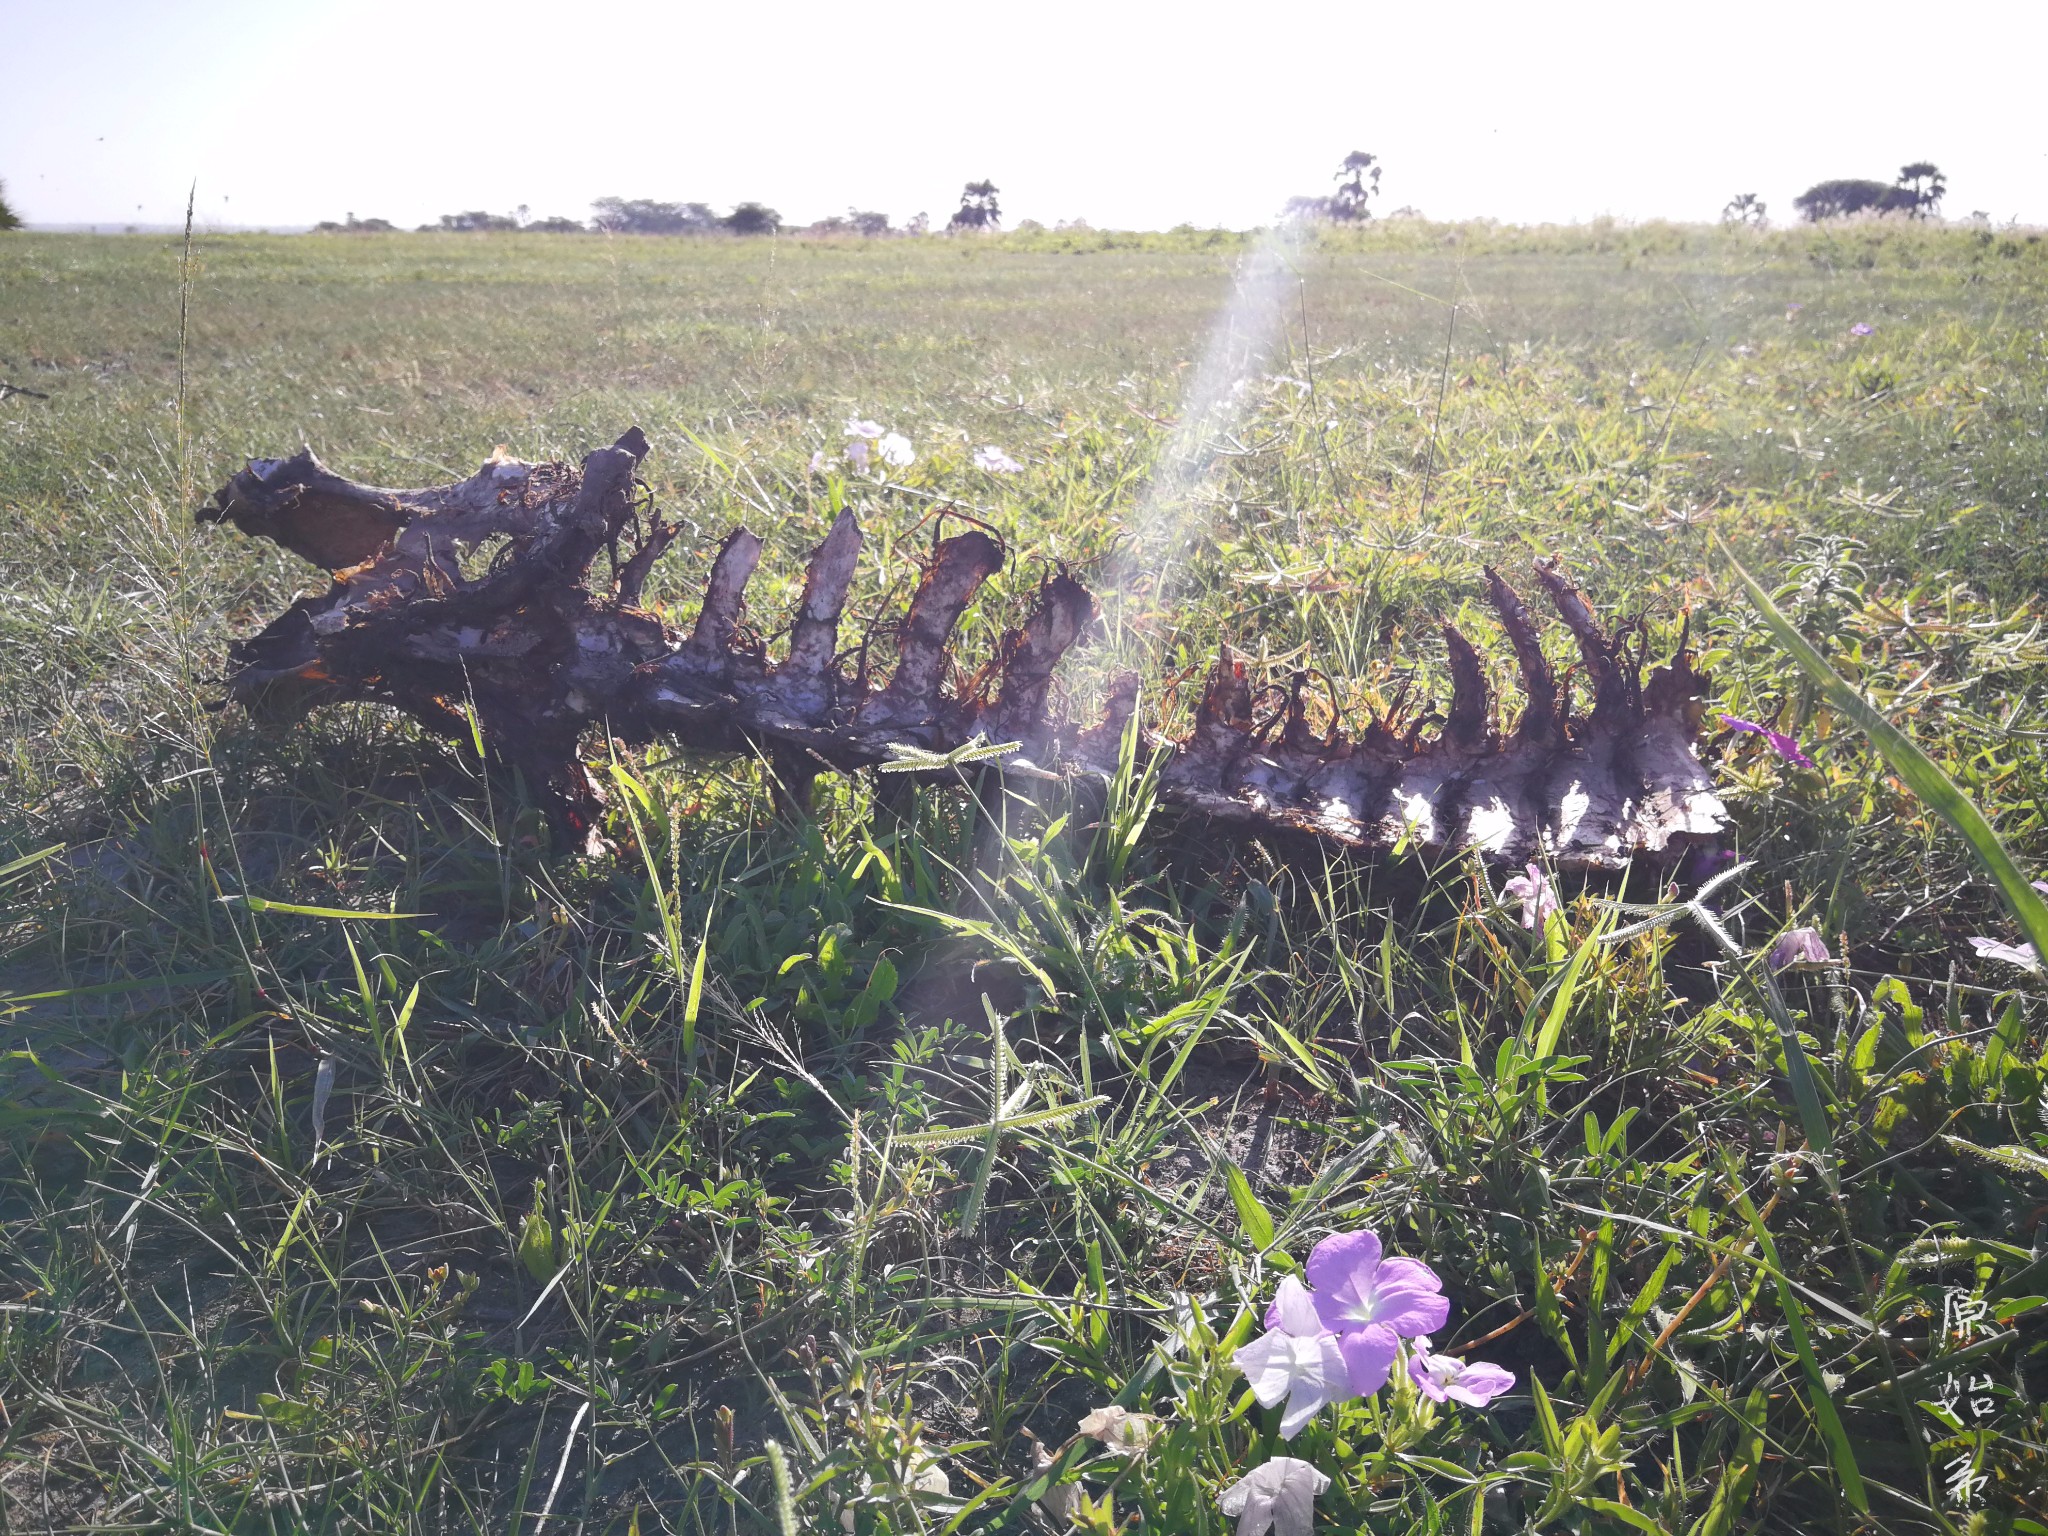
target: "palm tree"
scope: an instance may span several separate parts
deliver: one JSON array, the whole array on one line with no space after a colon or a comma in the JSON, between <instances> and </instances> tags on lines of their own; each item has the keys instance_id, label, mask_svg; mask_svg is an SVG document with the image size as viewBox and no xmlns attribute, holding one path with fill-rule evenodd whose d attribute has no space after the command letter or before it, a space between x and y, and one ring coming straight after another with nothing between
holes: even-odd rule
<instances>
[{"instance_id":1,"label":"palm tree","mask_svg":"<svg viewBox=\"0 0 2048 1536\"><path fill-rule=\"evenodd\" d=\"M1945 176L1934 163L1922 161L1908 164L1900 169L1897 185L1909 193L1913 200L1912 213L1914 217L1929 217L1935 213L1946 189Z\"/></svg>"},{"instance_id":2,"label":"palm tree","mask_svg":"<svg viewBox=\"0 0 2048 1536\"><path fill-rule=\"evenodd\" d=\"M949 228L963 228L988 229L1000 227L1001 213L997 199L999 190L991 180L967 183L963 190L961 204L949 221Z\"/></svg>"},{"instance_id":3,"label":"palm tree","mask_svg":"<svg viewBox=\"0 0 2048 1536\"><path fill-rule=\"evenodd\" d=\"M1377 193L1381 172L1375 155L1362 151L1353 151L1345 158L1335 176L1339 186L1327 203L1327 216L1337 222L1361 222L1370 218L1368 199Z\"/></svg>"}]
</instances>

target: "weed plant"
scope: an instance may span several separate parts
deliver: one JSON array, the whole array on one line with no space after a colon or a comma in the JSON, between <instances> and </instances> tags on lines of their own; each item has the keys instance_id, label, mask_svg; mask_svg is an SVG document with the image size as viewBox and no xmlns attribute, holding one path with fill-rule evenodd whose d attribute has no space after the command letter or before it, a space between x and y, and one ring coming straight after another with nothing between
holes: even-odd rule
<instances>
[{"instance_id":1,"label":"weed plant","mask_svg":"<svg viewBox=\"0 0 2048 1536\"><path fill-rule=\"evenodd\" d=\"M1397 222L1287 252L1281 281L1226 310L1253 241L1226 233L873 242L394 237L11 237L0 251L0 377L39 393L0 396L0 867L0 1523L8 1530L274 1532L1226 1531L1219 1493L1276 1453L1320 1467L1319 1531L2048 1531L2041 1218L2048 1213L2048 1015L2041 976L1968 943L2019 937L1972 857L1785 657L1711 547L1720 533L1829 662L1944 766L2030 871L2046 870L2048 253L2026 233L1866 226L1775 234L1666 227L1531 231ZM193 529L191 503L250 456L313 446L347 474L400 486L463 476L492 447L571 459L637 423L656 496L691 527L649 590L680 623L724 530L744 520L769 540L753 612L771 630L842 494L871 533L851 607L865 621L901 606L939 506L987 519L1020 556L968 616L961 653L984 654L1050 559L1083 566L1105 590L1105 631L1067 681L1076 714L1127 664L1170 719L1218 641L1324 671L1348 714L1442 681L1441 619L1484 635L1480 568L1560 551L1605 612L1641 613L1664 645L1686 619L1716 683L1702 743L1738 816L1726 863L1576 888L1539 932L1476 863L1310 861L1162 813L1139 746L1106 796L922 790L882 805L870 784L825 780L811 821L779 819L757 767L588 744L610 787L616 858L557 858L514 787L372 707L339 709L280 733L213 709L226 645L319 578L270 547ZM1403 1387L1319 1414L1289 1443L1230 1361L1319 1237L1364 1226L1443 1275L1453 1308L1436 1347L1500 1362L1518 1383L1488 1408L1427 1407ZM908 435L910 467L826 475L850 415ZM1143 1454L1075 1433L1108 1405L1160 1418ZM1788 928L1817 929L1835 963L1773 974L1763 955ZM1812 769L1715 724L1721 711L1797 736ZM1180 431L1205 355L1234 387ZM993 443L1024 471L973 467Z\"/></svg>"}]
</instances>

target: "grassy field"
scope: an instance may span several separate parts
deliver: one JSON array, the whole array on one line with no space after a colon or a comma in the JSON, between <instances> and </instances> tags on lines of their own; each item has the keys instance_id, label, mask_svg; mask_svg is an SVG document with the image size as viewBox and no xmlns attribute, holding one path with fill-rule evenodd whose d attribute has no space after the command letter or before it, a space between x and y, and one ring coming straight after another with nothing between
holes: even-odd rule
<instances>
[{"instance_id":1,"label":"grassy field","mask_svg":"<svg viewBox=\"0 0 2048 1536\"><path fill-rule=\"evenodd\" d=\"M1790 232L1393 226L1299 250L1204 233L848 243L517 237L0 237L1 380L0 537L0 866L0 1256L0 1530L285 1532L1230 1531L1218 1495L1275 1455L1314 1463L1317 1531L2047 1531L2048 986L1969 940L2023 937L1973 856L1787 659L1713 547L1721 534L1830 662L1947 769L2032 875L2048 870L2048 246L2023 233L1863 226ZM1444 617L1511 662L1479 599L1481 568L1560 551L1603 612L1642 614L1667 646L1687 611L1724 710L1796 735L1813 768L1714 727L1702 744L1738 816L1736 877L1645 929L1604 901L1659 899L1657 879L1579 890L1537 931L1492 871L1391 859L1315 868L1171 822L1134 771L1095 826L1054 836L1055 802L977 877L970 807L939 791L879 818L867 784L826 781L813 822L779 820L754 766L589 749L614 787L616 859L550 857L532 813L464 753L363 706L270 734L213 704L228 644L322 578L277 550L192 525L190 509L248 457L311 447L348 475L404 486L465 476L489 450L571 459L639 424L660 505L691 525L649 589L684 622L711 551L736 522L769 541L754 611L772 629L831 510L812 461L855 415L908 435L915 463L845 483L870 535L852 611L900 605L937 504L985 517L1020 555L968 616L961 650L982 656L1051 557L1081 563L1104 594L1105 632L1067 678L1082 711L1112 665L1138 665L1168 718L1218 641L1329 672L1350 710L1440 680ZM1435 1345L1515 1373L1489 1406L1432 1405L1404 1375L1284 1439L1232 1360L1319 1239L1363 1228L1439 1273L1451 1305ZM1838 963L1773 975L1761 957L1788 928L1818 929ZM1110 1404L1137 1412L1144 1453L1076 1432ZM986 443L1025 466L1008 477L972 465Z\"/></svg>"}]
</instances>

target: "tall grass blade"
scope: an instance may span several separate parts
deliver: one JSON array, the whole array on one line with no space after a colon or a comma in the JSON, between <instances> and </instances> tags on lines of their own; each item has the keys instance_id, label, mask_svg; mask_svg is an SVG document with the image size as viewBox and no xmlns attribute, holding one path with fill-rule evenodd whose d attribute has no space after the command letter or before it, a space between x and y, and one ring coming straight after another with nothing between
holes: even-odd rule
<instances>
[{"instance_id":1,"label":"tall grass blade","mask_svg":"<svg viewBox=\"0 0 2048 1536\"><path fill-rule=\"evenodd\" d=\"M1862 729L1900 780L1961 834L1994 881L2037 954L2048 957L2048 903L2033 887L1988 820L1932 759L1838 674L1776 606L1769 594L1716 534L1715 543L1778 642L1839 713Z\"/></svg>"}]
</instances>

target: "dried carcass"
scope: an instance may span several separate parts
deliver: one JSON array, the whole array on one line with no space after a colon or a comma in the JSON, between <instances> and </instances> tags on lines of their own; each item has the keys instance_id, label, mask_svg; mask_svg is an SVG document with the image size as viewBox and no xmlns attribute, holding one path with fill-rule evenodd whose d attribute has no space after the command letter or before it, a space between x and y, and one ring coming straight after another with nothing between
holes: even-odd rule
<instances>
[{"instance_id":1,"label":"dried carcass","mask_svg":"<svg viewBox=\"0 0 2048 1536\"><path fill-rule=\"evenodd\" d=\"M1048 707L1055 668L1094 623L1094 597L1064 569L1043 580L1028 616L962 685L949 687L951 633L977 589L1003 565L1003 547L979 528L938 541L895 633L897 660L886 682L872 682L838 633L863 534L843 511L813 555L780 659L743 624L744 593L764 545L738 528L718 548L693 629L682 635L639 604L646 577L677 531L645 511L635 472L649 445L637 429L573 467L494 458L464 482L416 491L364 486L331 473L310 453L249 463L197 515L273 540L334 573L330 589L300 601L230 653L229 694L254 714L288 718L327 701L382 699L445 734L468 735L471 708L493 748L520 771L562 835L592 841L599 802L578 750L594 726L631 742L665 738L694 751L760 753L789 797L803 800L817 771L858 771L910 755L952 753L978 740L1017 745L996 772L1106 777L1114 772L1141 690L1134 675L1117 681L1103 719L1079 728ZM1271 685L1225 646L1185 737L1143 736L1171 752L1159 780L1164 801L1236 827L1353 848L1473 849L1507 862L1542 857L1565 869L1617 869L1635 855L1667 856L1723 830L1727 815L1692 747L1708 691L1681 637L1670 663L1645 673L1642 627L1609 634L1553 559L1533 573L1574 639L1593 702L1574 714L1523 599L1491 568L1485 590L1515 654L1527 699L1517 724L1500 729L1478 651L1453 625L1442 626L1454 687L1439 731L1376 718L1353 736L1312 722L1305 673ZM594 589L592 567L610 551L611 580Z\"/></svg>"}]
</instances>

